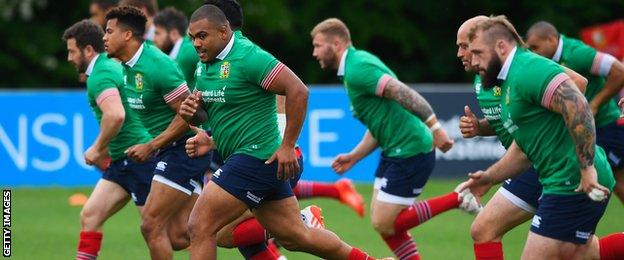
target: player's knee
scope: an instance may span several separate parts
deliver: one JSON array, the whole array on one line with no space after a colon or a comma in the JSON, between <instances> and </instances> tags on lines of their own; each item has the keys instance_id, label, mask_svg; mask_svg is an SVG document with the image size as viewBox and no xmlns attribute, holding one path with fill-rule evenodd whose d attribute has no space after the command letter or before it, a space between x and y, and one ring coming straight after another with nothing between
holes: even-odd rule
<instances>
[{"instance_id":1,"label":"player's knee","mask_svg":"<svg viewBox=\"0 0 624 260\"><path fill-rule=\"evenodd\" d=\"M276 236L276 240L286 249L290 251L302 251L303 247L304 249L309 240L305 232L296 231L292 231L285 235Z\"/></svg>"},{"instance_id":2,"label":"player's knee","mask_svg":"<svg viewBox=\"0 0 624 260\"><path fill-rule=\"evenodd\" d=\"M157 230L156 224L157 224L154 218L147 217L143 217L142 220L141 227L140 225L141 232L145 238L149 238L154 236Z\"/></svg>"},{"instance_id":3,"label":"player's knee","mask_svg":"<svg viewBox=\"0 0 624 260\"><path fill-rule=\"evenodd\" d=\"M489 242L497 240L496 234L489 227L486 223L477 219L473 222L471 226L470 233L472 238L475 243L480 243Z\"/></svg>"},{"instance_id":4,"label":"player's knee","mask_svg":"<svg viewBox=\"0 0 624 260\"><path fill-rule=\"evenodd\" d=\"M394 225L394 221L383 218L377 217L373 217L371 220L373 228L383 237L391 236L395 234Z\"/></svg>"},{"instance_id":5,"label":"player's knee","mask_svg":"<svg viewBox=\"0 0 624 260\"><path fill-rule=\"evenodd\" d=\"M92 231L99 230L101 227L104 220L102 220L101 214L98 214L98 212L87 208L83 208L80 214L80 218L81 228L84 231Z\"/></svg>"},{"instance_id":6,"label":"player's knee","mask_svg":"<svg viewBox=\"0 0 624 260\"><path fill-rule=\"evenodd\" d=\"M190 239L185 229L184 231L172 232L171 233L169 238L171 243L172 248L177 251L185 249L189 247L190 245Z\"/></svg>"},{"instance_id":7,"label":"player's knee","mask_svg":"<svg viewBox=\"0 0 624 260\"><path fill-rule=\"evenodd\" d=\"M233 248L235 247L232 240L233 240L231 234L231 230L225 230L223 229L219 231L216 236L217 244L219 247L226 248Z\"/></svg>"}]
</instances>

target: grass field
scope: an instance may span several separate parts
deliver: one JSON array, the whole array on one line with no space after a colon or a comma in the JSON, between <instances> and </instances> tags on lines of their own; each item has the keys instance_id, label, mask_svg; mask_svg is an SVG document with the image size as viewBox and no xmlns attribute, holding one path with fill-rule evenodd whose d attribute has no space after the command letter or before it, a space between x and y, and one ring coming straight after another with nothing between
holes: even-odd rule
<instances>
[{"instance_id":1,"label":"grass field","mask_svg":"<svg viewBox=\"0 0 624 260\"><path fill-rule=\"evenodd\" d=\"M91 188L51 188L41 189L22 188L12 190L13 246L12 259L72 259L75 255L75 251L79 229L79 216L80 208L69 206L68 197L72 194L78 192L89 194ZM472 244L469 234L469 229L473 216L465 214L457 210L453 210L437 217L412 230L423 259L473 259ZM346 241L378 257L392 255L384 243L372 228L368 217L361 219L352 211L338 202L326 199L302 200L302 207L311 204L322 206L327 227L335 232ZM108 221L104 229L104 240L100 254L100 259L148 259L149 255L139 230L139 218L137 210L133 205L129 205ZM598 227L597 234L602 235L624 230L624 209L617 198L613 198L606 213ZM527 222L507 235L504 240L504 251L507 259L519 259L529 226ZM421 198L427 198L448 192L459 182L455 180L432 180L427 185ZM242 259L236 250L219 250L219 259ZM308 255L281 250L290 259L319 259ZM358 189L369 201L371 190L371 185L358 185ZM174 259L188 259L188 252L177 252Z\"/></svg>"}]
</instances>

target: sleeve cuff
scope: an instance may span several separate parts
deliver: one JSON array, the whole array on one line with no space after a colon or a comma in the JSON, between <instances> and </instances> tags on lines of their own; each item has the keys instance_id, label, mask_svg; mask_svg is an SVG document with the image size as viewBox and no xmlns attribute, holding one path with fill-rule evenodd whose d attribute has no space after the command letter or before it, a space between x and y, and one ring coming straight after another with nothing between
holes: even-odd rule
<instances>
[{"instance_id":1,"label":"sleeve cuff","mask_svg":"<svg viewBox=\"0 0 624 260\"><path fill-rule=\"evenodd\" d=\"M560 73L553 78L547 86L546 90L543 96L541 103L543 107L548 108L553 97L555 90L565 81L571 79L568 75L564 73Z\"/></svg>"},{"instance_id":2,"label":"sleeve cuff","mask_svg":"<svg viewBox=\"0 0 624 260\"><path fill-rule=\"evenodd\" d=\"M96 102L98 106L106 99L113 96L120 96L119 92L117 88L111 87L113 88L109 88L100 93L100 95L96 98Z\"/></svg>"}]
</instances>

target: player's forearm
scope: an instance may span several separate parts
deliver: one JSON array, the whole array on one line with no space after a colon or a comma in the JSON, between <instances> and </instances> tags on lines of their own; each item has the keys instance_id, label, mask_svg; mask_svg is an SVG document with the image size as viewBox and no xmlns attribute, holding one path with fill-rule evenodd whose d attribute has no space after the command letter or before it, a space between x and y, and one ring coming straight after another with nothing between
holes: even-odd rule
<instances>
[{"instance_id":1,"label":"player's forearm","mask_svg":"<svg viewBox=\"0 0 624 260\"><path fill-rule=\"evenodd\" d=\"M486 170L488 177L492 183L499 183L505 180L516 176L525 171L531 167L531 163L526 155L517 145L514 140L509 148L502 158L500 159Z\"/></svg>"},{"instance_id":2,"label":"player's forearm","mask_svg":"<svg viewBox=\"0 0 624 260\"><path fill-rule=\"evenodd\" d=\"M484 118L478 120L479 125L478 128L478 135L481 136L495 136L496 134L494 130L491 127L488 120Z\"/></svg>"},{"instance_id":3,"label":"player's forearm","mask_svg":"<svg viewBox=\"0 0 624 260\"><path fill-rule=\"evenodd\" d=\"M108 146L110 142L119 132L122 126L125 119L125 114L123 110L109 113L107 112L103 113L100 124L100 131L94 143L95 148L100 151L105 150Z\"/></svg>"},{"instance_id":4,"label":"player's forearm","mask_svg":"<svg viewBox=\"0 0 624 260\"><path fill-rule=\"evenodd\" d=\"M428 102L417 92L406 85L400 81L393 78L387 82L382 95L386 98L393 99L410 112L419 118L424 122L431 121L431 117L435 115L432 108ZM430 125L428 124L430 128L435 122Z\"/></svg>"},{"instance_id":5,"label":"player's forearm","mask_svg":"<svg viewBox=\"0 0 624 260\"><path fill-rule=\"evenodd\" d=\"M378 146L377 140L373 137L371 133L367 130L364 135L362 139L354 149L350 152L354 157L357 161L358 161L367 156L375 150Z\"/></svg>"},{"instance_id":6,"label":"player's forearm","mask_svg":"<svg viewBox=\"0 0 624 260\"><path fill-rule=\"evenodd\" d=\"M576 148L576 153L581 169L584 169L594 164L595 142L595 128L593 115L585 97L573 86L571 86L570 81L564 81L554 92L550 105L550 109L561 114L569 131Z\"/></svg>"},{"instance_id":7,"label":"player's forearm","mask_svg":"<svg viewBox=\"0 0 624 260\"><path fill-rule=\"evenodd\" d=\"M167 145L180 138L187 132L191 129L190 128L187 122L183 120L177 113L171 122L166 129L153 139L150 142L150 144L154 150L159 149Z\"/></svg>"},{"instance_id":8,"label":"player's forearm","mask_svg":"<svg viewBox=\"0 0 624 260\"><path fill-rule=\"evenodd\" d=\"M611 99L621 91L624 86L624 67L619 63L614 63L608 75L605 83L602 89L595 96L590 103L591 108L595 111L601 106Z\"/></svg>"},{"instance_id":9,"label":"player's forearm","mask_svg":"<svg viewBox=\"0 0 624 260\"><path fill-rule=\"evenodd\" d=\"M301 83L287 88L285 95L285 105L284 103L286 118L286 126L282 142L282 145L286 145L289 147L295 147L297 140L300 134L307 110L308 96L308 89Z\"/></svg>"}]
</instances>

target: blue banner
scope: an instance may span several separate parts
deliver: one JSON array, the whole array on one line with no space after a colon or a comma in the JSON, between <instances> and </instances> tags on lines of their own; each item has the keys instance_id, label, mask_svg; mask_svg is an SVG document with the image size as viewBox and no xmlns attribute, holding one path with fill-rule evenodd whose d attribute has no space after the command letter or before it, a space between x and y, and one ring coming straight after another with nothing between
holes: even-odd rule
<instances>
[{"instance_id":1,"label":"blue banner","mask_svg":"<svg viewBox=\"0 0 624 260\"><path fill-rule=\"evenodd\" d=\"M3 113L0 117L0 186L49 186L53 185L70 186L93 185L100 177L100 172L84 163L83 154L97 136L98 126L88 105L84 91L32 91L28 92L0 92L0 109ZM332 87L311 87L308 113L299 141L305 157L305 171L302 179L322 181L331 181L341 178L329 168L336 154L349 152L361 140L366 128L351 115L348 99L343 88L339 86ZM462 139L458 129L459 118L463 112L463 105L469 105L478 114L475 98L469 87L461 86L422 85L415 87L432 105L443 126L455 141L453 149L444 155L438 151L434 177L451 177L464 176L467 172L485 168L505 152L495 138ZM379 150L355 165L345 176L360 182L372 182L379 158Z\"/></svg>"}]
</instances>

